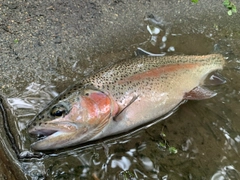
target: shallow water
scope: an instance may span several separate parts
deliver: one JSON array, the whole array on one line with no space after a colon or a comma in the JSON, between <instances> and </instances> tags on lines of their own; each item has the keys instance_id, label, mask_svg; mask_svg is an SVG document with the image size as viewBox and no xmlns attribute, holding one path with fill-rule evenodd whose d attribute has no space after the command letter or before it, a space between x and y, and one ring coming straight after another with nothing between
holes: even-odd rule
<instances>
[{"instance_id":1,"label":"shallow water","mask_svg":"<svg viewBox=\"0 0 240 180\"><path fill-rule=\"evenodd\" d=\"M26 86L26 89L7 100L12 112L10 119L16 130L14 134L19 148L23 151L30 151L30 143L35 140L26 131L26 125L37 112L54 97L66 87L76 81L83 76L90 74L95 70L106 65L110 62L113 63L122 59L132 57L137 46L154 53L170 55L175 54L198 54L221 53L227 59L225 68L221 73L227 80L226 84L217 86L209 87L219 94L212 99L199 101L190 101L180 106L177 112L165 120L157 123L147 129L143 129L132 134L117 138L101 140L93 144L89 144L84 147L80 146L46 153L42 158L21 159L21 162L24 172L34 179L154 179L210 179L214 180L219 179L240 179L240 165L238 161L239 157L240 141L239 103L240 84L238 80L240 66L239 51L231 38L225 36L223 37L221 32L213 34L207 31L188 34L184 34L181 30L172 28L163 24L160 26L149 22L145 23L146 32L138 36L145 36L146 40L141 43L130 46L127 50L123 52L104 54L91 58L91 60L86 60L86 64L80 64L76 62L73 67L68 67L76 71L86 66L84 72L80 72L76 75L73 73L68 74L68 71L53 84L43 81L40 83L33 82ZM175 147L178 153L171 153L168 147ZM66 83L61 83L61 79L67 79ZM235 36L235 40L240 37Z\"/></svg>"}]
</instances>

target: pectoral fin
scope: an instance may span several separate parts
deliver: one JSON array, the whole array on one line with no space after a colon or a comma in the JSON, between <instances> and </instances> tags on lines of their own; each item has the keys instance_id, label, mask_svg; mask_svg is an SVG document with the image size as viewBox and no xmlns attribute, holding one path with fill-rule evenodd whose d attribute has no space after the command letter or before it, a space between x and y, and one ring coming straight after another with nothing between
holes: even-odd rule
<instances>
[{"instance_id":1,"label":"pectoral fin","mask_svg":"<svg viewBox=\"0 0 240 180\"><path fill-rule=\"evenodd\" d=\"M113 120L116 120L117 116L118 116L128 107L134 102L136 101L136 99L140 96L133 96L133 97L129 103L120 111L114 116L116 117L113 117Z\"/></svg>"},{"instance_id":2,"label":"pectoral fin","mask_svg":"<svg viewBox=\"0 0 240 180\"><path fill-rule=\"evenodd\" d=\"M185 93L183 99L188 100L199 100L211 98L217 95L218 94L204 87L197 86L197 87L192 90L189 92Z\"/></svg>"}]
</instances>

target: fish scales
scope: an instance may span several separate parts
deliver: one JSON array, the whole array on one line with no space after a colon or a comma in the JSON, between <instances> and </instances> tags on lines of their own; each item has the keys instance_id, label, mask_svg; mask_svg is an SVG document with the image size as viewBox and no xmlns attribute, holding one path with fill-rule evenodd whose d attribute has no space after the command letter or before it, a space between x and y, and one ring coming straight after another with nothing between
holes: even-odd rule
<instances>
[{"instance_id":1,"label":"fish scales","mask_svg":"<svg viewBox=\"0 0 240 180\"><path fill-rule=\"evenodd\" d=\"M76 84L68 88L56 98L41 112L34 118L30 127L30 133L46 135L48 137L34 143L32 147L37 150L44 150L54 148L60 148L78 144L108 136L128 131L139 126L152 121L174 109L184 98L187 93L193 91L189 96L201 96L207 96L212 97L213 93L209 91L204 92L204 89L196 88L202 85L205 78L211 72L223 68L224 62L224 58L218 54L200 56L191 56L139 57L119 62L100 71L93 75L81 80ZM87 110L97 110L101 115L101 110L96 106L81 107L78 102L83 102L90 93L85 93L85 90L93 87L94 91L90 91L91 97L88 101L94 103L96 97L104 102L109 102L104 106L100 103L102 108L108 108L103 117L100 115L104 120L99 119L79 121L75 119L67 119L70 117L77 117L78 115L71 116L75 111L73 113L73 104L81 110L86 116ZM53 110L58 113L65 113L59 117L54 117L51 113ZM66 124L77 132L66 132ZM106 112L110 115L105 117ZM95 113L93 117L98 117ZM57 133L62 134L57 137ZM103 93L108 96L100 94Z\"/></svg>"},{"instance_id":2,"label":"fish scales","mask_svg":"<svg viewBox=\"0 0 240 180\"><path fill-rule=\"evenodd\" d=\"M121 96L131 89L136 89L136 87L143 86L151 85L151 79L153 82L153 79L149 78L142 82L134 83L130 81L126 82L126 84L120 84L116 82L126 79L125 78L133 76L135 74L139 74L161 66L165 66L173 64L184 66L184 64L193 64L191 63L202 65L197 71L193 73L198 74L201 69L205 69L208 65L210 69L214 67L220 67L223 65L224 61L221 55L215 55L197 56L176 56L154 57L150 56L148 57L136 58L124 61L121 62L107 68L93 76L83 80L82 84L92 84L98 88L103 89L108 91L111 90L116 100L120 100L125 97ZM162 75L159 79L155 80L159 82L159 85L163 80L168 78L168 75ZM189 69L184 69L185 73ZM131 87L126 85L131 84Z\"/></svg>"}]
</instances>

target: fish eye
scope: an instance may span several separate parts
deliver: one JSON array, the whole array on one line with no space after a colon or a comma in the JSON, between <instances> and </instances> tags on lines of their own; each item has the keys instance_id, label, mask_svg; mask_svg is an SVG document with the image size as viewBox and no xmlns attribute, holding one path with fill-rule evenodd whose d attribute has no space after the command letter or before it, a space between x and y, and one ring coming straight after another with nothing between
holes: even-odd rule
<instances>
[{"instance_id":1,"label":"fish eye","mask_svg":"<svg viewBox=\"0 0 240 180\"><path fill-rule=\"evenodd\" d=\"M68 113L67 109L64 105L60 104L59 104L55 106L51 109L50 115L51 114L53 116L59 117L67 114Z\"/></svg>"}]
</instances>

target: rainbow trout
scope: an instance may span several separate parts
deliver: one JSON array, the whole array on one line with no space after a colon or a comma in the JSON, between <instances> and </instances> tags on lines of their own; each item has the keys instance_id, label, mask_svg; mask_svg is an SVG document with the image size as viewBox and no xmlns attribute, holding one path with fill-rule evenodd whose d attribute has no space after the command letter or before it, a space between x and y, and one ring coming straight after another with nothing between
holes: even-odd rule
<instances>
[{"instance_id":1,"label":"rainbow trout","mask_svg":"<svg viewBox=\"0 0 240 180\"><path fill-rule=\"evenodd\" d=\"M166 114L176 107L184 100L197 100L211 98L217 94L202 86L207 75L213 71L222 69L224 64L224 59L222 55L212 54L213 55L195 56L187 56L139 57L128 60L122 61L84 79L68 88L57 97L32 120L29 126L29 132L40 138L30 146L35 150L47 150L67 147L102 138L108 136L125 132L154 120Z\"/></svg>"}]
</instances>

